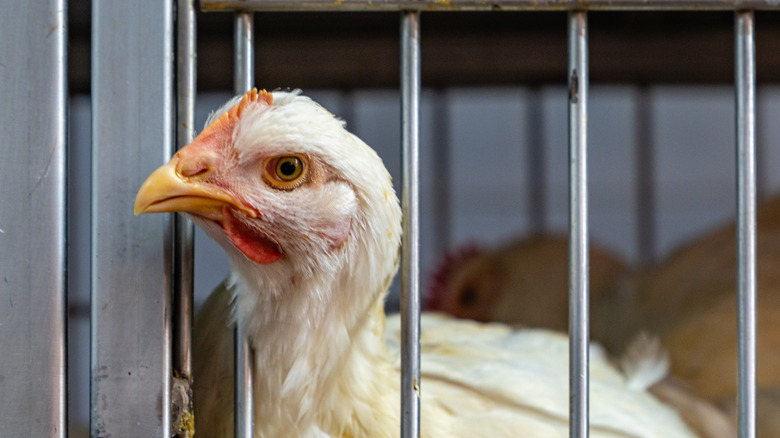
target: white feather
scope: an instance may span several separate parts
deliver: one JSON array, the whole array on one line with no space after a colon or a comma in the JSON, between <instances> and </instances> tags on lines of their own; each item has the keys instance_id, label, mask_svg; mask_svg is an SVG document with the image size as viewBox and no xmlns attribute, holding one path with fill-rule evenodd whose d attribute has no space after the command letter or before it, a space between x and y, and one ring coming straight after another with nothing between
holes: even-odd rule
<instances>
[{"instance_id":1,"label":"white feather","mask_svg":"<svg viewBox=\"0 0 780 438\"><path fill-rule=\"evenodd\" d=\"M644 332L640 332L629 344L620 362L621 367L628 380L628 386L633 389L640 390L646 390L663 379L669 373L670 362L668 353L662 346L660 340L656 337L651 336Z\"/></svg>"}]
</instances>

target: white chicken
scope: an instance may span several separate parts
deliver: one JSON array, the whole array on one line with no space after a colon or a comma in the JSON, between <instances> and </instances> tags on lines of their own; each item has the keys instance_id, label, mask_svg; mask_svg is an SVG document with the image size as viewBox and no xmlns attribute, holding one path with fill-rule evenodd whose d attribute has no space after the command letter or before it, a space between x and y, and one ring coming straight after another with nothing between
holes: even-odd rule
<instances>
[{"instance_id":1,"label":"white chicken","mask_svg":"<svg viewBox=\"0 0 780 438\"><path fill-rule=\"evenodd\" d=\"M195 424L198 437L231 437L233 425L232 324L242 324L255 352L255 437L396 437L399 433L399 394L398 317L386 320L382 303L397 266L401 212L389 175L376 153L344 128L344 124L314 102L298 93L253 91L229 101L210 118L204 131L145 181L136 198L135 213L183 211L226 249L233 267L229 278L208 300L196 321L194 353ZM422 320L421 437L568 437L568 346L566 336L545 330L513 331L505 325L476 323L427 314ZM591 434L595 437L692 437L677 415L635 384L660 371L656 365L627 377L615 370L596 346L591 348Z\"/></svg>"}]
</instances>

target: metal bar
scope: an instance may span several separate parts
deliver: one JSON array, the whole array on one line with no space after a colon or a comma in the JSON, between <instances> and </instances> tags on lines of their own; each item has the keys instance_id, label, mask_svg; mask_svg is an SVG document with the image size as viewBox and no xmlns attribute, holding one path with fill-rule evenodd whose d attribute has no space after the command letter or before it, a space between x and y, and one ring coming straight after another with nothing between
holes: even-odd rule
<instances>
[{"instance_id":1,"label":"metal bar","mask_svg":"<svg viewBox=\"0 0 780 438\"><path fill-rule=\"evenodd\" d=\"M121 0L99 0L92 3L92 189L91 394L91 436L127 436L170 437L171 341L172 245L173 215L149 215L133 217L132 201L138 188L149 173L170 158L174 146L173 33L173 2L163 1L138 3Z\"/></svg>"},{"instance_id":2,"label":"metal bar","mask_svg":"<svg viewBox=\"0 0 780 438\"><path fill-rule=\"evenodd\" d=\"M401 16L401 79L402 195L403 225L401 281L401 316L402 320L401 335L402 348L401 381L401 438L419 438L420 354L419 337L420 333L419 254L419 111L421 77L420 72L420 12L403 12Z\"/></svg>"},{"instance_id":3,"label":"metal bar","mask_svg":"<svg viewBox=\"0 0 780 438\"><path fill-rule=\"evenodd\" d=\"M0 78L3 84L0 103L4 117L0 118L0 130L4 137L0 145L0 236L0 320L0 374L0 427L3 436L66 437L66 431L66 153L67 62L66 57L67 10L64 0L37 0L18 8L8 8L0 17L0 58L10 63L0 68Z\"/></svg>"},{"instance_id":4,"label":"metal bar","mask_svg":"<svg viewBox=\"0 0 780 438\"><path fill-rule=\"evenodd\" d=\"M234 90L235 94L242 94L249 90L253 87L254 79L254 48L253 25L253 13L243 11L235 14L234 57Z\"/></svg>"},{"instance_id":5,"label":"metal bar","mask_svg":"<svg viewBox=\"0 0 780 438\"><path fill-rule=\"evenodd\" d=\"M173 434L182 438L188 438L192 435L189 429L193 416L192 407L192 341L194 298L194 225L188 216L176 212L175 217L174 242L173 312L173 357L174 381L172 391L172 414ZM176 148L181 149L194 139L196 87L196 25L194 0L177 0L176 85L177 96L176 101L177 118L176 129Z\"/></svg>"},{"instance_id":6,"label":"metal bar","mask_svg":"<svg viewBox=\"0 0 780 438\"><path fill-rule=\"evenodd\" d=\"M443 254L450 249L452 231L452 161L450 131L450 114L449 110L451 103L446 89L438 89L434 96L433 116L434 120L432 128L434 132L433 145L433 153L436 159L436 165L432 166L433 178L436 183L433 189L434 193L433 212L434 234L433 238L436 243L436 250L439 254Z\"/></svg>"},{"instance_id":7,"label":"metal bar","mask_svg":"<svg viewBox=\"0 0 780 438\"><path fill-rule=\"evenodd\" d=\"M174 297L175 316L174 321L174 335L175 351L173 357L174 368L182 377L191 378L191 350L193 307L193 270L194 254L193 250L194 226L191 220L182 214L177 214L175 242ZM194 138L196 86L196 30L194 0L178 0L177 7L177 109L176 148L180 149L190 143Z\"/></svg>"},{"instance_id":8,"label":"metal bar","mask_svg":"<svg viewBox=\"0 0 780 438\"><path fill-rule=\"evenodd\" d=\"M756 434L756 286L756 183L755 160L755 66L754 17L752 11L740 11L735 14L736 127L737 137L737 251L738 272L737 276L738 296L737 300L738 322L738 429L740 438L755 438Z\"/></svg>"},{"instance_id":9,"label":"metal bar","mask_svg":"<svg viewBox=\"0 0 780 438\"><path fill-rule=\"evenodd\" d=\"M254 429L253 386L253 353L242 326L237 324L234 334L235 357L234 408L234 429L236 438L252 438ZM252 88L254 80L254 51L253 28L253 12L237 12L235 16L234 57L234 88L235 94L241 94Z\"/></svg>"},{"instance_id":10,"label":"metal bar","mask_svg":"<svg viewBox=\"0 0 780 438\"><path fill-rule=\"evenodd\" d=\"M254 424L253 405L253 394L252 390L253 384L253 354L243 327L239 325L235 329L234 334L235 362L235 372L234 429L236 438L251 438L253 435Z\"/></svg>"},{"instance_id":11,"label":"metal bar","mask_svg":"<svg viewBox=\"0 0 780 438\"><path fill-rule=\"evenodd\" d=\"M568 16L569 54L569 108L569 300L570 374L570 438L584 438L588 436L588 418L589 402L588 385L589 371L588 367L589 357L589 318L588 314L589 302L588 215L587 182L587 124L588 68L587 13L583 11L571 11Z\"/></svg>"},{"instance_id":12,"label":"metal bar","mask_svg":"<svg viewBox=\"0 0 780 438\"><path fill-rule=\"evenodd\" d=\"M643 266L648 266L654 262L656 250L656 225L655 218L656 204L654 160L653 116L651 100L651 94L647 86L642 86L637 98L636 117L636 136L637 140L635 169L636 179L636 194L637 234L639 262Z\"/></svg>"},{"instance_id":13,"label":"metal bar","mask_svg":"<svg viewBox=\"0 0 780 438\"><path fill-rule=\"evenodd\" d=\"M344 89L339 91L338 109L338 113L341 119L345 122L347 127L350 131L354 131L355 123L355 98L352 90Z\"/></svg>"},{"instance_id":14,"label":"metal bar","mask_svg":"<svg viewBox=\"0 0 780 438\"><path fill-rule=\"evenodd\" d=\"M769 165L767 145L774 128L773 124L774 120L770 120L766 117L762 117L755 120L756 125L755 129L756 133L755 153L756 171L756 195L758 200L763 199L774 190L770 185L769 171L767 172ZM756 113L761 113L766 104L766 96L761 87L757 85L755 93L755 103Z\"/></svg>"},{"instance_id":15,"label":"metal bar","mask_svg":"<svg viewBox=\"0 0 780 438\"><path fill-rule=\"evenodd\" d=\"M526 128L528 144L527 148L528 152L527 166L528 176L528 208L530 223L530 230L535 233L541 232L545 230L547 220L546 209L546 178L543 103L542 90L538 87L534 87L528 92L527 103L527 124Z\"/></svg>"},{"instance_id":16,"label":"metal bar","mask_svg":"<svg viewBox=\"0 0 780 438\"><path fill-rule=\"evenodd\" d=\"M249 10L258 11L446 11L469 10L499 11L518 10L738 10L742 9L765 10L780 9L780 3L776 0L657 0L653 1L641 0L446 0L345 0L341 1L323 0L200 0L201 8L205 11Z\"/></svg>"},{"instance_id":17,"label":"metal bar","mask_svg":"<svg viewBox=\"0 0 780 438\"><path fill-rule=\"evenodd\" d=\"M91 200L88 195L91 189L91 140L89 130L91 114L90 105L90 96L86 95L71 96L68 108L68 144L67 159L68 163L67 178L68 193L67 268L67 291L68 313L67 319L68 343L67 347L68 367L67 383L68 391L68 436L76 438L87 425L90 411L88 392L90 377L89 331L90 317L90 270Z\"/></svg>"}]
</instances>

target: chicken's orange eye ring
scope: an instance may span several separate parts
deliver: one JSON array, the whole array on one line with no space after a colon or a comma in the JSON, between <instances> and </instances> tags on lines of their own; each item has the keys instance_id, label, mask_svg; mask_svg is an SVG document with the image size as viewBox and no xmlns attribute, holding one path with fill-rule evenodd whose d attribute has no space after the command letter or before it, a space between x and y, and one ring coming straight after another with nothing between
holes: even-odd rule
<instances>
[{"instance_id":1,"label":"chicken's orange eye ring","mask_svg":"<svg viewBox=\"0 0 780 438\"><path fill-rule=\"evenodd\" d=\"M267 160L264 167L264 175L266 180L275 188L287 190L293 189L303 182L304 182L308 172L308 159L303 155L295 154L287 155L274 157Z\"/></svg>"}]
</instances>

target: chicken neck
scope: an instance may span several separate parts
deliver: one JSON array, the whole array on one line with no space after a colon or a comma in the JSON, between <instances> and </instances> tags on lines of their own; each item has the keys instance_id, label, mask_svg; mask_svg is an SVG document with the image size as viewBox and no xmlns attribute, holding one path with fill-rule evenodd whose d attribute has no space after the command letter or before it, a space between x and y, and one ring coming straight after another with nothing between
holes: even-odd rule
<instances>
[{"instance_id":1,"label":"chicken neck","mask_svg":"<svg viewBox=\"0 0 780 438\"><path fill-rule=\"evenodd\" d=\"M260 266L253 263L234 259L235 294L233 308L234 316L244 327L255 353L255 417L258 436L314 436L323 432L337 437L388 436L398 428L398 376L384 341L385 317L383 307L385 284L370 294L365 292L366 277L352 274L357 270L345 269L332 275L289 274L292 270L287 261Z\"/></svg>"}]
</instances>

